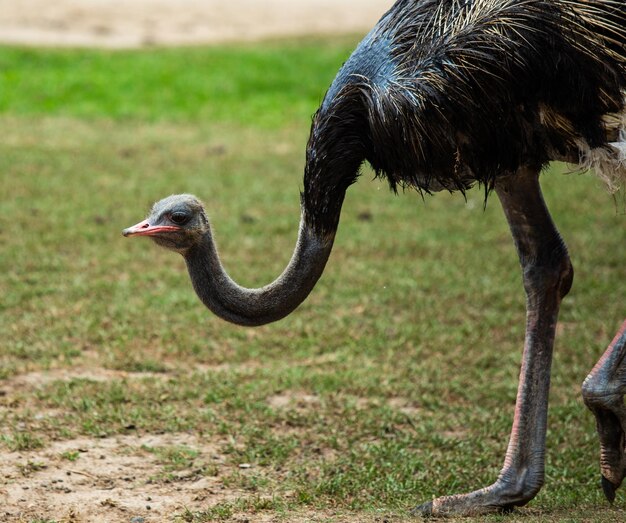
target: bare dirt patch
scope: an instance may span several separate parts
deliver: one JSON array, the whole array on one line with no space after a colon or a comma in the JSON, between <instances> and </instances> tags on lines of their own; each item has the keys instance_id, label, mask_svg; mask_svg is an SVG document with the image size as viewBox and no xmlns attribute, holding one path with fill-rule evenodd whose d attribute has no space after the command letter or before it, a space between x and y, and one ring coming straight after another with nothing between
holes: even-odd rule
<instances>
[{"instance_id":1,"label":"bare dirt patch","mask_svg":"<svg viewBox=\"0 0 626 523\"><path fill-rule=\"evenodd\" d=\"M12 379L5 381L0 387L4 390L18 390L28 388L39 388L56 381L69 381L75 379L82 379L99 382L103 382L116 379L143 378L163 378L167 375L163 373L141 372L131 372L115 370L98 367L80 367L76 368L63 368L41 371L35 371L25 374L19 375Z\"/></svg>"},{"instance_id":2,"label":"bare dirt patch","mask_svg":"<svg viewBox=\"0 0 626 523\"><path fill-rule=\"evenodd\" d=\"M44 449L36 451L3 453L0 460L0 519L4 521L22 521L31 518L93 522L98 521L130 521L132 517L143 517L147 521L161 521L185 510L202 510L221 502L235 499L240 493L234 490L226 490L218 476L228 469L219 453L217 445L190 434L140 435L129 435L100 439L80 438L54 443ZM194 452L195 458L189 462L190 467L166 474L167 467L155 449L183 448ZM214 474L201 473L209 465Z\"/></svg>"},{"instance_id":3,"label":"bare dirt patch","mask_svg":"<svg viewBox=\"0 0 626 523\"><path fill-rule=\"evenodd\" d=\"M276 394L266 399L268 403L272 408L279 409L283 409L290 408L298 410L305 410L309 408L318 406L320 403L320 398L317 396L296 391L290 391L282 393Z\"/></svg>"},{"instance_id":4,"label":"bare dirt patch","mask_svg":"<svg viewBox=\"0 0 626 523\"><path fill-rule=\"evenodd\" d=\"M152 45L189 45L222 42L245 41L309 34L333 34L367 31L392 4L392 0L234 0L227 2L220 0L54 0L0 0L0 42L24 45L76 46L130 48Z\"/></svg>"},{"instance_id":5,"label":"bare dirt patch","mask_svg":"<svg viewBox=\"0 0 626 523\"><path fill-rule=\"evenodd\" d=\"M81 523L105 522L110 523L182 521L185 514L203 512L217 504L233 502L249 493L224 485L223 476L234 472L234 467L227 464L219 450L222 442L207 441L195 434L127 435L101 439L81 438L55 442L43 450L0 453L0 521L8 523L21 523L35 521L51 521ZM353 516L323 511L301 511L285 515L272 513L236 514L226 520L242 522L288 522L293 523L330 521L341 523L354 521ZM188 449L197 454L188 467L168 472L158 449ZM384 521L372 515L362 517L360 521ZM240 466L237 472L246 474L248 468Z\"/></svg>"}]
</instances>

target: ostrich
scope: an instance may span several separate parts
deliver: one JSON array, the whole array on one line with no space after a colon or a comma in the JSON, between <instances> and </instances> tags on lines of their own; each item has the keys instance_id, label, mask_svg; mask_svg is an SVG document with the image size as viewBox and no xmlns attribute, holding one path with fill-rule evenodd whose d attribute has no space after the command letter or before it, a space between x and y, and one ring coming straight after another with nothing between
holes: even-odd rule
<instances>
[{"instance_id":1,"label":"ostrich","mask_svg":"<svg viewBox=\"0 0 626 523\"><path fill-rule=\"evenodd\" d=\"M444 496L416 507L416 515L483 514L525 505L537 494L543 483L550 367L558 310L574 279L568 252L545 206L539 183L540 172L553 159L593 169L614 190L626 177L626 10L624 0L398 0L378 22L343 65L314 116L306 152L299 233L294 253L283 273L272 283L256 290L238 286L222 267L203 205L192 195L174 195L157 202L146 220L123 231L125 236L149 236L159 245L183 254L196 294L209 309L227 321L246 326L266 324L287 316L307 297L322 274L331 251L346 190L358 179L360 167L366 160L378 175L387 179L392 190L411 187L424 194L443 190L464 192L476 184L499 197L518 252L527 299L526 335L512 432L501 473L493 484L471 493ZM605 493L611 502L626 473L624 391L626 387L626 323L582 386L585 402L596 416L601 448L601 474Z\"/></svg>"}]
</instances>

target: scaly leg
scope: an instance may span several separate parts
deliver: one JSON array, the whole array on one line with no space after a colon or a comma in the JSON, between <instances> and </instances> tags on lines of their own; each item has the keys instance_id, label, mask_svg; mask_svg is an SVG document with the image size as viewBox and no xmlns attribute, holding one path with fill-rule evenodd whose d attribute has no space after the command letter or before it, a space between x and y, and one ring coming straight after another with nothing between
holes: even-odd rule
<instances>
[{"instance_id":1,"label":"scaly leg","mask_svg":"<svg viewBox=\"0 0 626 523\"><path fill-rule=\"evenodd\" d=\"M553 344L560 302L572 285L573 271L565 246L547 210L540 190L538 169L522 168L515 175L502 178L496 185L496 191L501 202L515 242L521 264L527 301L526 335L513 426L503 468L495 484L474 492L438 498L416 508L414 513L424 515L471 515L510 510L514 507L525 505L539 492L544 480L544 463L548 400Z\"/></svg>"},{"instance_id":2,"label":"scaly leg","mask_svg":"<svg viewBox=\"0 0 626 523\"><path fill-rule=\"evenodd\" d=\"M595 416L600 442L601 455L600 459L603 489L607 498L611 503L615 498L615 492L626 476L626 408L624 404L624 395L626 387L626 320L606 351L595 366L583 384L582 390L585 403Z\"/></svg>"}]
</instances>

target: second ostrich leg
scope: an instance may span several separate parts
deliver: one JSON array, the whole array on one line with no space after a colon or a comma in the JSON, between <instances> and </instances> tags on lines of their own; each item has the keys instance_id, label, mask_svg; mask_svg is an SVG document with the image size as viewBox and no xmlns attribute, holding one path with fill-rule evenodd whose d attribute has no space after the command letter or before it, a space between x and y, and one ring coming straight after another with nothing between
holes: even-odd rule
<instances>
[{"instance_id":1,"label":"second ostrich leg","mask_svg":"<svg viewBox=\"0 0 626 523\"><path fill-rule=\"evenodd\" d=\"M626 320L606 351L600 359L584 382L582 390L585 403L595 416L600 443L602 484L605 495L611 503L614 499L616 490L621 484L626 475L626 408L624 404L624 395L626 391Z\"/></svg>"},{"instance_id":2,"label":"second ostrich leg","mask_svg":"<svg viewBox=\"0 0 626 523\"><path fill-rule=\"evenodd\" d=\"M496 482L488 487L469 493L438 498L415 509L415 513L425 515L480 514L507 510L527 504L543 486L548 402L553 344L560 302L569 290L573 280L573 270L564 244L551 218L542 196L539 183L539 169L523 168L513 175L504 177L497 181L495 189L501 202L515 242L521 265L527 300L526 334L512 431L503 467Z\"/></svg>"}]
</instances>

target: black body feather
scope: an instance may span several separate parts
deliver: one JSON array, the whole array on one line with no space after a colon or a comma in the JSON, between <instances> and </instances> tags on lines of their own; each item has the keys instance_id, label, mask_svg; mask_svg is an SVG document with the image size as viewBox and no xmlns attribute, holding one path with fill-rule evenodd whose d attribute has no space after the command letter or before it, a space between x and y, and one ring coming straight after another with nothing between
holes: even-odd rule
<instances>
[{"instance_id":1,"label":"black body feather","mask_svg":"<svg viewBox=\"0 0 626 523\"><path fill-rule=\"evenodd\" d=\"M542 166L552 159L578 159L582 143L589 148L608 147L605 115L624 112L624 94L626 90L626 3L622 0L399 0L381 19L339 71L313 121L308 147L302 204L307 220L319 233L331 233L336 228L345 191L358 176L359 165L366 159L380 176L386 176L392 189L409 186L427 192L444 189L464 191L477 181L490 189L498 176L515 172L521 166Z\"/></svg>"}]
</instances>

